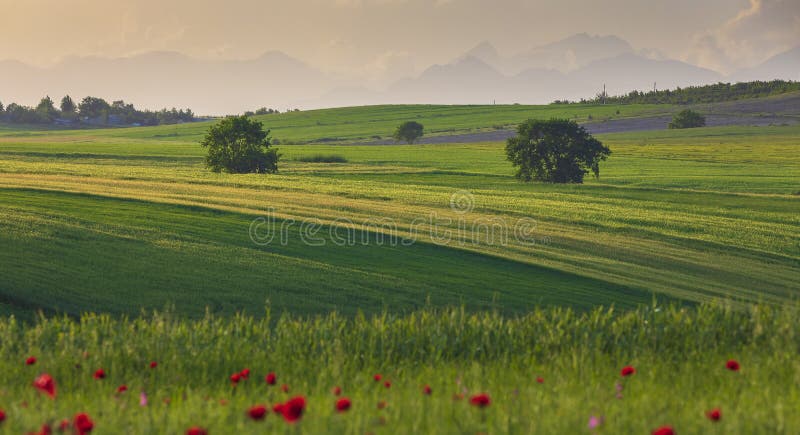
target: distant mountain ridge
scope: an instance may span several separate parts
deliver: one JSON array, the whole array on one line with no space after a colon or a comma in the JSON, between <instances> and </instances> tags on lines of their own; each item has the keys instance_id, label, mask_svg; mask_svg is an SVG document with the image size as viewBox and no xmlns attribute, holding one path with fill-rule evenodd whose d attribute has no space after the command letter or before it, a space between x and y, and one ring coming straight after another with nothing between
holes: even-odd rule
<instances>
[{"instance_id":1,"label":"distant mountain ridge","mask_svg":"<svg viewBox=\"0 0 800 435\"><path fill-rule=\"evenodd\" d=\"M633 90L662 89L714 83L724 80L765 80L776 78L800 80L800 47L775 56L757 67L741 71L729 77L685 62L648 55L648 50L636 50L626 41L613 35L597 36L582 33L507 56L502 55L489 41L482 42L450 62L429 67L416 76L403 78L381 89L371 88L350 77L325 73L280 51L268 51L256 58L244 60L204 60L169 51L151 52L124 58L70 57L49 68L32 67L17 61L0 61L0 101L7 104L13 101L34 105L44 94L57 98L67 93L77 100L89 94L110 100L121 99L135 102L142 108L189 107L199 114L217 115L238 113L264 106L283 110L296 107L308 108L391 103L440 103L444 104L503 103L548 103L558 99L576 100L593 97L605 87L609 95L625 94Z\"/></svg>"}]
</instances>

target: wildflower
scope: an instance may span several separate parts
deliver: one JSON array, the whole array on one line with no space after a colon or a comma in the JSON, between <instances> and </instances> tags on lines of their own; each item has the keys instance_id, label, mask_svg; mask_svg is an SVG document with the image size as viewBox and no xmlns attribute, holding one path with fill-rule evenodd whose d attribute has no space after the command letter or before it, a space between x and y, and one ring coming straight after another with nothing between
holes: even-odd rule
<instances>
[{"instance_id":1,"label":"wildflower","mask_svg":"<svg viewBox=\"0 0 800 435\"><path fill-rule=\"evenodd\" d=\"M626 377L635 374L636 372L635 368L631 366L626 366L621 369L620 375L621 373L621 376Z\"/></svg>"},{"instance_id":2,"label":"wildflower","mask_svg":"<svg viewBox=\"0 0 800 435\"><path fill-rule=\"evenodd\" d=\"M537 377L536 380L537 383L542 384L544 383L544 379L541 377Z\"/></svg>"},{"instance_id":3,"label":"wildflower","mask_svg":"<svg viewBox=\"0 0 800 435\"><path fill-rule=\"evenodd\" d=\"M143 391L141 391L140 394L140 403L139 401L140 406L144 407L148 405L148 399L146 393Z\"/></svg>"},{"instance_id":4,"label":"wildflower","mask_svg":"<svg viewBox=\"0 0 800 435\"><path fill-rule=\"evenodd\" d=\"M241 377L240 373L234 373L229 378L232 384L234 384L234 385L239 383L241 379Z\"/></svg>"},{"instance_id":5,"label":"wildflower","mask_svg":"<svg viewBox=\"0 0 800 435\"><path fill-rule=\"evenodd\" d=\"M391 388L391 384L392 385L390 381L386 381L384 384L385 388Z\"/></svg>"},{"instance_id":6,"label":"wildflower","mask_svg":"<svg viewBox=\"0 0 800 435\"><path fill-rule=\"evenodd\" d=\"M340 395L342 391L340 387L339 386L335 386L332 390L333 395L338 396Z\"/></svg>"},{"instance_id":7,"label":"wildflower","mask_svg":"<svg viewBox=\"0 0 800 435\"><path fill-rule=\"evenodd\" d=\"M157 368L158 364L156 361L151 361L153 362L150 362L149 366L152 370L153 369Z\"/></svg>"},{"instance_id":8,"label":"wildflower","mask_svg":"<svg viewBox=\"0 0 800 435\"><path fill-rule=\"evenodd\" d=\"M120 394L125 392L129 389L128 388L126 385L122 385L117 388L117 393Z\"/></svg>"},{"instance_id":9,"label":"wildflower","mask_svg":"<svg viewBox=\"0 0 800 435\"><path fill-rule=\"evenodd\" d=\"M267 408L263 405L255 405L248 410L248 416L253 420L259 421L265 419L267 412Z\"/></svg>"},{"instance_id":10,"label":"wildflower","mask_svg":"<svg viewBox=\"0 0 800 435\"><path fill-rule=\"evenodd\" d=\"M37 360L36 357L32 356L31 356L27 358L25 364L29 366L36 364Z\"/></svg>"},{"instance_id":11,"label":"wildflower","mask_svg":"<svg viewBox=\"0 0 800 435\"><path fill-rule=\"evenodd\" d=\"M337 399L336 406L336 410L341 413L348 411L351 407L351 401L350 399L345 397L338 400Z\"/></svg>"},{"instance_id":12,"label":"wildflower","mask_svg":"<svg viewBox=\"0 0 800 435\"><path fill-rule=\"evenodd\" d=\"M385 409L387 406L388 405L386 401L381 401L377 404L377 408L380 409Z\"/></svg>"},{"instance_id":13,"label":"wildflower","mask_svg":"<svg viewBox=\"0 0 800 435\"><path fill-rule=\"evenodd\" d=\"M604 417L591 416L588 423L588 427L591 429L595 429L602 425L604 421Z\"/></svg>"},{"instance_id":14,"label":"wildflower","mask_svg":"<svg viewBox=\"0 0 800 435\"><path fill-rule=\"evenodd\" d=\"M718 407L714 409L707 412L706 413L707 418L715 422L721 420L722 416L721 411Z\"/></svg>"},{"instance_id":15,"label":"wildflower","mask_svg":"<svg viewBox=\"0 0 800 435\"><path fill-rule=\"evenodd\" d=\"M432 390L430 386L429 385L425 385L423 388L423 394L427 395L431 395L432 394Z\"/></svg>"},{"instance_id":16,"label":"wildflower","mask_svg":"<svg viewBox=\"0 0 800 435\"><path fill-rule=\"evenodd\" d=\"M71 426L71 422L67 419L63 419L59 424L58 429L61 432L65 432L69 430Z\"/></svg>"},{"instance_id":17,"label":"wildflower","mask_svg":"<svg viewBox=\"0 0 800 435\"><path fill-rule=\"evenodd\" d=\"M283 384L281 387L281 391L285 393L288 393L289 391L289 386L287 384Z\"/></svg>"},{"instance_id":18,"label":"wildflower","mask_svg":"<svg viewBox=\"0 0 800 435\"><path fill-rule=\"evenodd\" d=\"M101 369L97 369L93 375L94 379L100 380L105 378L106 376L104 369L100 368Z\"/></svg>"},{"instance_id":19,"label":"wildflower","mask_svg":"<svg viewBox=\"0 0 800 435\"><path fill-rule=\"evenodd\" d=\"M265 380L268 385L275 385L277 380L276 375L274 372L271 372L266 375Z\"/></svg>"},{"instance_id":20,"label":"wildflower","mask_svg":"<svg viewBox=\"0 0 800 435\"><path fill-rule=\"evenodd\" d=\"M294 423L299 420L302 416L305 410L306 405L306 401L305 397L301 396L296 396L288 401L282 405L281 410L282 415L285 421L289 423Z\"/></svg>"},{"instance_id":21,"label":"wildflower","mask_svg":"<svg viewBox=\"0 0 800 435\"><path fill-rule=\"evenodd\" d=\"M240 373L240 377L243 379L248 379L250 374L250 369L248 368L244 368Z\"/></svg>"},{"instance_id":22,"label":"wildflower","mask_svg":"<svg viewBox=\"0 0 800 435\"><path fill-rule=\"evenodd\" d=\"M373 378L376 382L380 382L382 379L382 375L380 374L375 374L373 377Z\"/></svg>"},{"instance_id":23,"label":"wildflower","mask_svg":"<svg viewBox=\"0 0 800 435\"><path fill-rule=\"evenodd\" d=\"M4 410L0 410L0 423L4 422L6 419L6 414Z\"/></svg>"},{"instance_id":24,"label":"wildflower","mask_svg":"<svg viewBox=\"0 0 800 435\"><path fill-rule=\"evenodd\" d=\"M278 403L274 405L273 406L272 411L277 414L282 414L283 405L282 403Z\"/></svg>"},{"instance_id":25,"label":"wildflower","mask_svg":"<svg viewBox=\"0 0 800 435\"><path fill-rule=\"evenodd\" d=\"M186 435L208 435L208 431L202 428L198 427L191 427L186 431Z\"/></svg>"},{"instance_id":26,"label":"wildflower","mask_svg":"<svg viewBox=\"0 0 800 435\"><path fill-rule=\"evenodd\" d=\"M484 408L489 406L491 402L490 398L487 394L483 393L481 394L473 395L470 399L470 404L477 407Z\"/></svg>"},{"instance_id":27,"label":"wildflower","mask_svg":"<svg viewBox=\"0 0 800 435\"><path fill-rule=\"evenodd\" d=\"M663 426L652 431L652 435L675 435L675 433L674 429L670 426Z\"/></svg>"},{"instance_id":28,"label":"wildflower","mask_svg":"<svg viewBox=\"0 0 800 435\"><path fill-rule=\"evenodd\" d=\"M56 394L56 386L55 382L52 377L48 374L41 374L34 382L33 386L42 392L47 394L50 398L55 398Z\"/></svg>"},{"instance_id":29,"label":"wildflower","mask_svg":"<svg viewBox=\"0 0 800 435\"><path fill-rule=\"evenodd\" d=\"M79 413L74 417L73 421L73 425L76 432L80 435L84 435L90 433L94 427L94 423L86 413Z\"/></svg>"},{"instance_id":30,"label":"wildflower","mask_svg":"<svg viewBox=\"0 0 800 435\"><path fill-rule=\"evenodd\" d=\"M731 359L726 362L726 367L728 370L735 371L739 371L740 369L740 365L738 361Z\"/></svg>"}]
</instances>

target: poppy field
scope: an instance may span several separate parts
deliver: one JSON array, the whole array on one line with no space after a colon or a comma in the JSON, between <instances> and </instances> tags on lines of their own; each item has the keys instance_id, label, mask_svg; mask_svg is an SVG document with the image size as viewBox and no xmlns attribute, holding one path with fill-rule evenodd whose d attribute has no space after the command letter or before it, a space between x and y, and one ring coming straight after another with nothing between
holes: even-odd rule
<instances>
[{"instance_id":1,"label":"poppy field","mask_svg":"<svg viewBox=\"0 0 800 435\"><path fill-rule=\"evenodd\" d=\"M538 309L520 316L429 308L405 314L344 317L333 313L323 316L262 315L225 318L210 315L198 320L181 319L167 312L120 320L105 316L39 318L34 324L23 325L10 318L0 322L2 433L171 433L175 434L270 433L442 433L446 434L519 433L763 434L795 433L800 424L800 362L800 306L754 306L744 311L717 303L688 308L675 305L642 307L628 312L600 308L582 313L560 308Z\"/></svg>"}]
</instances>

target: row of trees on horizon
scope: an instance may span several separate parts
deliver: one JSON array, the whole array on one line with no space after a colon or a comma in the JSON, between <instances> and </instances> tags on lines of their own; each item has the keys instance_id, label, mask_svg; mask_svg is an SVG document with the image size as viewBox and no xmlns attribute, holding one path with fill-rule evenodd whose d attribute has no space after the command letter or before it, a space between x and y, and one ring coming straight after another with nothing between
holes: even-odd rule
<instances>
[{"instance_id":1,"label":"row of trees on horizon","mask_svg":"<svg viewBox=\"0 0 800 435\"><path fill-rule=\"evenodd\" d=\"M610 96L603 92L597 94L596 98L588 99L583 99L579 101L557 100L552 104L688 104L713 103L753 98L759 98L791 92L800 91L800 82L779 80L765 81L742 82L733 84L729 83L720 83L708 85L662 90L656 90L645 92L635 90L625 95L615 96Z\"/></svg>"},{"instance_id":2,"label":"row of trees on horizon","mask_svg":"<svg viewBox=\"0 0 800 435\"><path fill-rule=\"evenodd\" d=\"M105 125L150 126L166 124L173 124L196 121L196 117L191 109L163 109L159 111L141 110L136 109L133 104L120 100L109 103L105 99L89 96L85 97L78 104L68 95L62 98L58 107L49 96L43 97L36 107L32 107L11 103L5 106L0 101L0 120L7 122L19 124L35 124L72 126L85 125Z\"/></svg>"}]
</instances>

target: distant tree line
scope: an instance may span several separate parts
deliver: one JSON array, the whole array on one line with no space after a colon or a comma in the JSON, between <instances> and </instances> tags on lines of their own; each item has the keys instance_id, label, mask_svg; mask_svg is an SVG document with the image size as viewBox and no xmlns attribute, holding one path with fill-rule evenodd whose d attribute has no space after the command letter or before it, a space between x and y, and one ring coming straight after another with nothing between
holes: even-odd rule
<instances>
[{"instance_id":1,"label":"distant tree line","mask_svg":"<svg viewBox=\"0 0 800 435\"><path fill-rule=\"evenodd\" d=\"M626 95L610 96L601 93L592 99L582 99L577 102L566 100L556 100L553 104L667 104L687 104L712 103L744 99L766 97L800 90L800 82L777 80L771 81L759 81L735 83L722 83L700 86L694 86L672 90L660 90L644 92L638 91L632 91Z\"/></svg>"},{"instance_id":2,"label":"distant tree line","mask_svg":"<svg viewBox=\"0 0 800 435\"><path fill-rule=\"evenodd\" d=\"M253 111L246 111L243 115L247 117L256 116L276 114L282 113L278 110L270 108L263 107ZM299 112L299 109L295 108L296 109L287 109L287 113L290 112Z\"/></svg>"},{"instance_id":3,"label":"distant tree line","mask_svg":"<svg viewBox=\"0 0 800 435\"><path fill-rule=\"evenodd\" d=\"M159 111L140 110L122 100L114 101L109 104L105 99L90 96L86 97L78 104L69 96L63 97L58 107L50 97L46 95L35 108L12 103L5 106L0 101L0 121L23 124L63 125L68 126L91 125L133 125L150 126L166 124L173 124L196 121L195 114L189 109L163 109Z\"/></svg>"}]
</instances>

